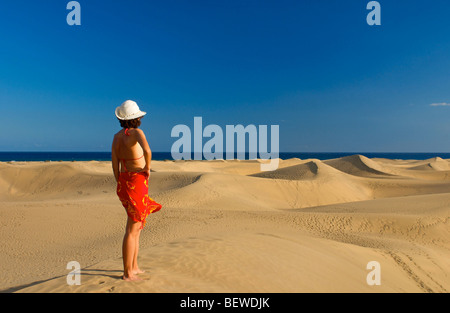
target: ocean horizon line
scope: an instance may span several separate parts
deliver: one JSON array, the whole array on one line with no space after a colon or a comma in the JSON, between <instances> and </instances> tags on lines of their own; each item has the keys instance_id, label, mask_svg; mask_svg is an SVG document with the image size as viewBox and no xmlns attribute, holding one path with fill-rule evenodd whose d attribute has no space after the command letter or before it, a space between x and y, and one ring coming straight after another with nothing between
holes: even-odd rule
<instances>
[{"instance_id":1,"label":"ocean horizon line","mask_svg":"<svg viewBox=\"0 0 450 313\"><path fill-rule=\"evenodd\" d=\"M10 162L14 161L18 162L47 161L107 161L111 160L111 152L103 151L99 152L85 151L0 151L0 162ZM450 152L279 152L279 158L284 159L296 158L303 159L317 159L322 160L333 159L355 155L362 155L369 158L407 159L412 159L423 160L438 157L445 159L450 159ZM170 160L174 160L170 152L153 151L152 154L152 159L157 161ZM249 155L247 151L243 160L250 160ZM218 158L218 160L225 160L228 158ZM235 159L238 159L235 152ZM194 160L192 152L192 160Z\"/></svg>"}]
</instances>

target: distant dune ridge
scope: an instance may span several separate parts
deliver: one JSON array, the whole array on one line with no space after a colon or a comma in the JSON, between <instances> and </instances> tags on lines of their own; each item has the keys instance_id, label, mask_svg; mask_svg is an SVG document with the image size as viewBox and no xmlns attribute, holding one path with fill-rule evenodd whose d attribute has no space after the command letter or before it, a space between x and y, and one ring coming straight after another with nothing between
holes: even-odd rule
<instances>
[{"instance_id":1,"label":"distant dune ridge","mask_svg":"<svg viewBox=\"0 0 450 313\"><path fill-rule=\"evenodd\" d=\"M0 206L1 226L0 263L2 267L0 290L22 292L448 292L450 288L450 162L444 159L409 160L370 159L360 154L326 161L293 159L281 160L277 171L260 172L260 160L172 161L153 161L149 195L164 206L161 211L149 217L141 238L140 265L146 271L141 282L127 283L120 279L122 272L121 247L126 215L115 193L115 185L110 162L0 162ZM78 261L82 266L81 286L68 286L66 282L66 264L71 261ZM371 260L381 263L381 286L369 286L365 280L368 273L366 266Z\"/></svg>"}]
</instances>

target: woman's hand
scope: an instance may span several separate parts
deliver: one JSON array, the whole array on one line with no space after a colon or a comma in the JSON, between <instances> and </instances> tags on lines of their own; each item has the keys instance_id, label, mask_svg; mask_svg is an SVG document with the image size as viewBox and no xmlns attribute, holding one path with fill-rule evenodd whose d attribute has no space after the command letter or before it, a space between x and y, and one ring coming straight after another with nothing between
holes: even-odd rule
<instances>
[{"instance_id":1,"label":"woman's hand","mask_svg":"<svg viewBox=\"0 0 450 313\"><path fill-rule=\"evenodd\" d=\"M147 177L148 179L150 176L150 168L144 167L140 172L140 173L144 173Z\"/></svg>"}]
</instances>

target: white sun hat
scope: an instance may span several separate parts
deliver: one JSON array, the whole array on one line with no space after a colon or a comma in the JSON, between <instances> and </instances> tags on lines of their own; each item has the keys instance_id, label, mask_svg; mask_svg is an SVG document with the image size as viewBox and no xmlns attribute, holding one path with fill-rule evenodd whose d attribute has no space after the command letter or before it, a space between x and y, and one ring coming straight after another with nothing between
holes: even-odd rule
<instances>
[{"instance_id":1,"label":"white sun hat","mask_svg":"<svg viewBox=\"0 0 450 313\"><path fill-rule=\"evenodd\" d=\"M116 117L120 120L130 120L142 117L147 114L147 113L140 110L136 102L131 100L128 100L124 102L120 106L116 108L115 113Z\"/></svg>"}]
</instances>

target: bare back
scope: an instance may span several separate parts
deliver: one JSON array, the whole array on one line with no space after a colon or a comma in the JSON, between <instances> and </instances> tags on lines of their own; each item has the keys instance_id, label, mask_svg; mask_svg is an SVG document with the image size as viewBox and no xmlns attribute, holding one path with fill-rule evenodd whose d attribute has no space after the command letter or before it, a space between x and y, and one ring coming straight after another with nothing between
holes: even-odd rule
<instances>
[{"instance_id":1,"label":"bare back","mask_svg":"<svg viewBox=\"0 0 450 313\"><path fill-rule=\"evenodd\" d=\"M115 149L117 157L120 161L121 167L121 172L127 171L132 172L137 172L143 169L145 165L145 160L143 157L144 153L142 148L137 139L136 129L128 129L126 134L124 129L115 134L114 141L113 149Z\"/></svg>"}]
</instances>

